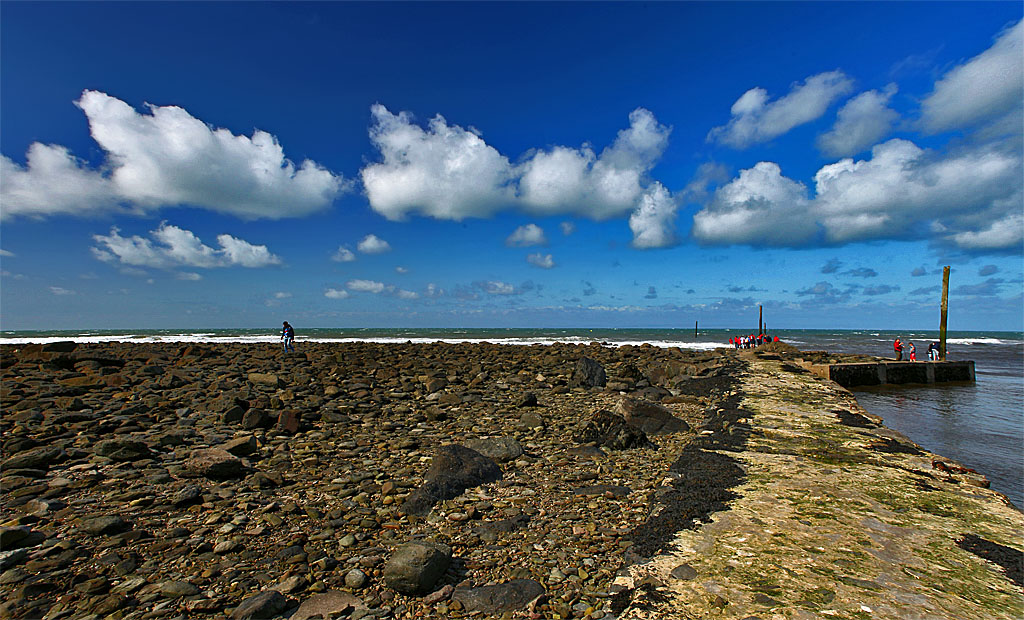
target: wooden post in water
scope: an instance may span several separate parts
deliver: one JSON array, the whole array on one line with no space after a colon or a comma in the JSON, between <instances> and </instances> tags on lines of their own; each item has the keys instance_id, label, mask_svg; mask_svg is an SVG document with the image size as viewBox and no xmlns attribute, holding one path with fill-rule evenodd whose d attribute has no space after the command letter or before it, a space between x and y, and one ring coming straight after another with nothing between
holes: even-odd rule
<instances>
[{"instance_id":1,"label":"wooden post in water","mask_svg":"<svg viewBox=\"0 0 1024 620\"><path fill-rule=\"evenodd\" d=\"M939 357L940 361L946 361L946 343L947 321L948 297L948 291L950 266L943 267L943 281L942 286L941 309L939 336L940 340L939 347Z\"/></svg>"},{"instance_id":2,"label":"wooden post in water","mask_svg":"<svg viewBox=\"0 0 1024 620\"><path fill-rule=\"evenodd\" d=\"M763 331L763 306L759 304L759 324L758 333L759 335L764 332Z\"/></svg>"},{"instance_id":3,"label":"wooden post in water","mask_svg":"<svg viewBox=\"0 0 1024 620\"><path fill-rule=\"evenodd\" d=\"M698 325L699 321L695 321L695 328L694 335L695 339L697 338L698 334Z\"/></svg>"}]
</instances>

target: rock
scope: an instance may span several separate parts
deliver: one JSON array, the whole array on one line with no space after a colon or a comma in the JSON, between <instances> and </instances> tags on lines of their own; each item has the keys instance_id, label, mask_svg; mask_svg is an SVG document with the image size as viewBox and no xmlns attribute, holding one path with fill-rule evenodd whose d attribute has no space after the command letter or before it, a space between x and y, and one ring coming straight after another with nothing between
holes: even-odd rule
<instances>
[{"instance_id":1,"label":"rock","mask_svg":"<svg viewBox=\"0 0 1024 620\"><path fill-rule=\"evenodd\" d=\"M689 425L683 420L674 416L672 411L660 404L644 400L624 396L620 400L615 411L622 415L630 426L641 430L649 435L666 434L690 430Z\"/></svg>"},{"instance_id":2,"label":"rock","mask_svg":"<svg viewBox=\"0 0 1024 620\"><path fill-rule=\"evenodd\" d=\"M222 449L216 448L196 449L185 463L186 469L196 475L216 480L220 480L245 477L246 468L239 458Z\"/></svg>"},{"instance_id":3,"label":"rock","mask_svg":"<svg viewBox=\"0 0 1024 620\"><path fill-rule=\"evenodd\" d=\"M96 454L109 458L115 461L127 462L150 458L152 454L147 444L141 441L126 439L111 439L99 442L95 448Z\"/></svg>"},{"instance_id":4,"label":"rock","mask_svg":"<svg viewBox=\"0 0 1024 620\"><path fill-rule=\"evenodd\" d=\"M50 465L62 459L65 455L63 450L55 446L42 446L37 448L26 450L13 455L4 461L1 469L5 471L17 469L39 469L44 470L48 469Z\"/></svg>"},{"instance_id":5,"label":"rock","mask_svg":"<svg viewBox=\"0 0 1024 620\"><path fill-rule=\"evenodd\" d=\"M259 386L273 388L284 387L285 383L275 374L255 372L248 373L248 380L249 382Z\"/></svg>"},{"instance_id":6,"label":"rock","mask_svg":"<svg viewBox=\"0 0 1024 620\"><path fill-rule=\"evenodd\" d=\"M515 459L522 455L524 451L518 441L511 437L501 437L490 439L472 439L465 442L466 447L476 451L493 460L500 463L510 461Z\"/></svg>"},{"instance_id":7,"label":"rock","mask_svg":"<svg viewBox=\"0 0 1024 620\"><path fill-rule=\"evenodd\" d=\"M242 416L241 423L242 428L248 430L253 430L259 428L268 428L272 426L274 422L273 418L263 409L250 409Z\"/></svg>"},{"instance_id":8,"label":"rock","mask_svg":"<svg viewBox=\"0 0 1024 620\"><path fill-rule=\"evenodd\" d=\"M600 495L609 495L619 498L625 497L631 492L630 488L626 486L606 484L598 484L576 489L573 491L575 495L591 496Z\"/></svg>"},{"instance_id":9,"label":"rock","mask_svg":"<svg viewBox=\"0 0 1024 620\"><path fill-rule=\"evenodd\" d=\"M677 566L671 571L670 575L674 578L680 580L691 580L697 577L697 572L689 565L684 563Z\"/></svg>"},{"instance_id":10,"label":"rock","mask_svg":"<svg viewBox=\"0 0 1024 620\"><path fill-rule=\"evenodd\" d=\"M168 598L178 598L186 596L191 596L199 593L200 589L196 586L186 581L169 581L160 584L159 589L160 594Z\"/></svg>"},{"instance_id":11,"label":"rock","mask_svg":"<svg viewBox=\"0 0 1024 620\"><path fill-rule=\"evenodd\" d=\"M345 615L359 609L366 609L365 603L360 599L348 593L337 590L330 590L323 593L315 595L304 601L289 618L289 620L309 620L315 618L327 619Z\"/></svg>"},{"instance_id":12,"label":"rock","mask_svg":"<svg viewBox=\"0 0 1024 620\"><path fill-rule=\"evenodd\" d=\"M243 457L251 455L257 451L258 447L256 436L250 435L245 437L239 437L222 444L221 448L232 455L239 457Z\"/></svg>"},{"instance_id":13,"label":"rock","mask_svg":"<svg viewBox=\"0 0 1024 620\"><path fill-rule=\"evenodd\" d=\"M110 535L130 531L133 526L117 515L106 515L82 520L78 528L91 535Z\"/></svg>"},{"instance_id":14,"label":"rock","mask_svg":"<svg viewBox=\"0 0 1024 620\"><path fill-rule=\"evenodd\" d=\"M525 392L516 402L516 407L520 408L529 407L535 407L539 405L538 399L536 394L532 392Z\"/></svg>"},{"instance_id":15,"label":"rock","mask_svg":"<svg viewBox=\"0 0 1024 620\"><path fill-rule=\"evenodd\" d=\"M451 599L461 603L467 612L482 612L486 614L497 614L524 609L530 602L545 593L545 588L537 581L530 579L514 579L505 583L474 588L456 587Z\"/></svg>"},{"instance_id":16,"label":"rock","mask_svg":"<svg viewBox=\"0 0 1024 620\"><path fill-rule=\"evenodd\" d=\"M280 412L277 421L276 426L279 430L293 434L299 431L301 419L299 412L294 410L285 410Z\"/></svg>"},{"instance_id":17,"label":"rock","mask_svg":"<svg viewBox=\"0 0 1024 620\"><path fill-rule=\"evenodd\" d=\"M172 504L179 507L201 502L202 488L197 485L188 485L175 493L171 499Z\"/></svg>"},{"instance_id":18,"label":"rock","mask_svg":"<svg viewBox=\"0 0 1024 620\"><path fill-rule=\"evenodd\" d=\"M354 589L362 589L368 582L368 577L362 570L356 569L352 569L345 574L344 582L347 587Z\"/></svg>"},{"instance_id":19,"label":"rock","mask_svg":"<svg viewBox=\"0 0 1024 620\"><path fill-rule=\"evenodd\" d=\"M607 380L607 376L604 368L597 362L591 358L583 357L577 363L569 382L570 387L601 387L605 386Z\"/></svg>"},{"instance_id":20,"label":"rock","mask_svg":"<svg viewBox=\"0 0 1024 620\"><path fill-rule=\"evenodd\" d=\"M405 594L424 594L430 591L447 569L451 560L451 549L443 544L424 541L412 541L404 544L397 548L385 567L383 573L383 578L387 586L398 592Z\"/></svg>"},{"instance_id":21,"label":"rock","mask_svg":"<svg viewBox=\"0 0 1024 620\"><path fill-rule=\"evenodd\" d=\"M16 549L11 550L5 547L0 553L0 571L5 571L19 564L27 558L28 550L24 548Z\"/></svg>"},{"instance_id":22,"label":"rock","mask_svg":"<svg viewBox=\"0 0 1024 620\"><path fill-rule=\"evenodd\" d=\"M576 430L573 439L579 443L594 443L612 450L620 450L647 447L652 445L643 430L629 426L623 417L606 410L598 410L586 424Z\"/></svg>"},{"instance_id":23,"label":"rock","mask_svg":"<svg viewBox=\"0 0 1024 620\"><path fill-rule=\"evenodd\" d=\"M232 620L248 620L269 619L278 615L288 607L288 601L286 597L276 590L266 590L246 598L241 603L229 616Z\"/></svg>"},{"instance_id":24,"label":"rock","mask_svg":"<svg viewBox=\"0 0 1024 620\"><path fill-rule=\"evenodd\" d=\"M540 415L531 412L527 412L520 417L519 424L521 427L529 429L542 429L546 426L543 419Z\"/></svg>"},{"instance_id":25,"label":"rock","mask_svg":"<svg viewBox=\"0 0 1024 620\"><path fill-rule=\"evenodd\" d=\"M427 515L435 503L442 500L456 497L466 489L501 479L502 472L495 462L476 451L461 445L450 444L439 447L425 476L424 484L408 496L402 508L407 514L420 515Z\"/></svg>"},{"instance_id":26,"label":"rock","mask_svg":"<svg viewBox=\"0 0 1024 620\"><path fill-rule=\"evenodd\" d=\"M42 532L37 531L25 526L20 526L16 527L6 527L0 528L0 549L7 551L12 549L16 549L34 547L40 544L46 539L46 535Z\"/></svg>"},{"instance_id":27,"label":"rock","mask_svg":"<svg viewBox=\"0 0 1024 620\"><path fill-rule=\"evenodd\" d=\"M58 341L49 343L43 344L41 349L43 352L60 353L70 353L75 351L79 345L73 341Z\"/></svg>"}]
</instances>

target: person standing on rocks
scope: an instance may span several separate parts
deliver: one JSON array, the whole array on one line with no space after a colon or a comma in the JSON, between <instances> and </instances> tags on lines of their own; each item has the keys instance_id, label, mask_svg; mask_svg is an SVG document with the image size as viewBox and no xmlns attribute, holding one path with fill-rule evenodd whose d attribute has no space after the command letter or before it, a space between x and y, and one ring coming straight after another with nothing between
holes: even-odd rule
<instances>
[{"instance_id":1,"label":"person standing on rocks","mask_svg":"<svg viewBox=\"0 0 1024 620\"><path fill-rule=\"evenodd\" d=\"M291 351L294 352L294 331L291 325L286 321L284 320L281 338L285 352Z\"/></svg>"}]
</instances>

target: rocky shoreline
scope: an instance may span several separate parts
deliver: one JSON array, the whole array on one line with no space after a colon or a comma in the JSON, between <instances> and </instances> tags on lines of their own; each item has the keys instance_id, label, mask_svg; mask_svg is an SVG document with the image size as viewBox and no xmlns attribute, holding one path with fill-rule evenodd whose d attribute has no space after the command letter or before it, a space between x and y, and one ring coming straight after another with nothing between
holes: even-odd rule
<instances>
[{"instance_id":1,"label":"rocky shoreline","mask_svg":"<svg viewBox=\"0 0 1024 620\"><path fill-rule=\"evenodd\" d=\"M265 345L55 344L0 347L3 450L0 515L0 618L449 618L489 616L525 618L704 617L818 617L849 594L837 586L825 607L772 590L762 600L726 585L740 573L680 556L695 536L769 492L765 484L778 466L777 485L800 477L774 461L784 443L795 455L802 449L768 413L805 406L832 421L803 434L841 447L802 455L816 462L846 458L839 470L868 466L911 471L944 497L967 494L987 512L958 528L975 537L949 550L986 569L985 600L1021 612L1021 585L1013 583L1021 514L984 485L983 479L945 460L938 466L903 461L932 457L869 418L848 393L789 362L800 354L783 344L752 351L698 352L647 346L442 344L302 343L294 355ZM869 458L861 459L849 444L857 432L873 434ZM754 553L772 553L776 541L768 540ZM877 574L849 576L867 582Z\"/></svg>"}]
</instances>

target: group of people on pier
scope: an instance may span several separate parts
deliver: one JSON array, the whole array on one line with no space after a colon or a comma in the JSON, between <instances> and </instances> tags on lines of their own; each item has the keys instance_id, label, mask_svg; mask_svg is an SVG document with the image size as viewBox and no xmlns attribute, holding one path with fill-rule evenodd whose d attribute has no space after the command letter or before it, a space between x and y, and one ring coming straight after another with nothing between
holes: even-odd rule
<instances>
[{"instance_id":1,"label":"group of people on pier","mask_svg":"<svg viewBox=\"0 0 1024 620\"><path fill-rule=\"evenodd\" d=\"M737 349L744 348L742 349L752 348L773 342L779 342L779 336L773 337L767 334L761 333L757 335L752 334L730 338L729 343Z\"/></svg>"},{"instance_id":2,"label":"group of people on pier","mask_svg":"<svg viewBox=\"0 0 1024 620\"><path fill-rule=\"evenodd\" d=\"M917 361L916 354L916 347L912 342L908 341L904 344L898 336L893 343L894 351L896 355L895 361L903 361L903 353L904 349L908 350L909 357L909 361ZM931 342L927 350L928 361L939 361L939 347L935 342Z\"/></svg>"}]
</instances>

